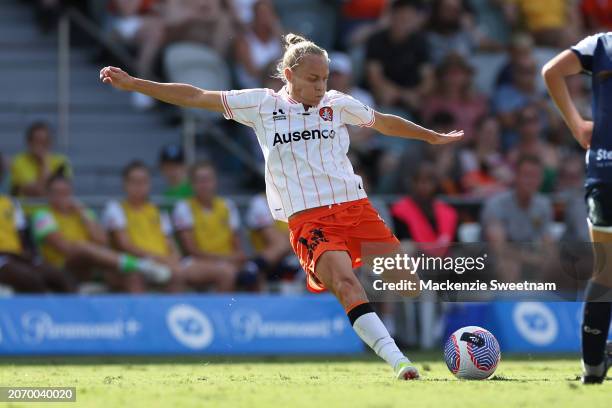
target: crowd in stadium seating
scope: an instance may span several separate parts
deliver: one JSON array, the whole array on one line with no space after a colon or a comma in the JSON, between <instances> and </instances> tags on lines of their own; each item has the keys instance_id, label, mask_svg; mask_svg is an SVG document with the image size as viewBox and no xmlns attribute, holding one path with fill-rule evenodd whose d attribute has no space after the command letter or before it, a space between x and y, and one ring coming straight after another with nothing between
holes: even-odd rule
<instances>
[{"instance_id":1,"label":"crowd in stadium seating","mask_svg":"<svg viewBox=\"0 0 612 408\"><path fill-rule=\"evenodd\" d=\"M330 87L349 94L383 112L396 113L439 131L464 129L467 137L459 144L435 146L383 136L367 128L351 128L351 160L371 194L399 194L404 197L390 206L376 205L401 239L450 242L462 239L461 224L481 221L483 238L493 242L529 240L586 240L585 211L580 190L583 177L582 154L545 94L539 73L543 61L590 33L612 28L612 5L594 0L345 0L339 1L241 0L89 0L89 8L104 11L94 16L102 28L133 50L137 75L148 77L161 74L171 81L180 78L181 59L199 52L203 56L195 74L219 89L265 86L278 89L283 83L270 76L281 53L280 34L289 31L302 32L330 50ZM287 227L273 221L261 196L255 197L245 217L254 251L250 255L241 247L239 230L244 230L232 202L216 195L215 168L206 163L187 169L181 148L169 145L160 155L160 170L168 184L164 196L175 201L173 208L157 208L150 201L149 169L137 161L127 166L124 173L125 197L108 204L99 222L70 195L71 166L66 157L52 153L50 131L44 123L34 123L26 133L27 151L11 159L9 192L16 197L48 198L49 208L20 210L15 201L1 197L2 234L14 234L1 240L0 263L39 277L31 280L30 291L72 291L80 277L58 273L74 256L83 274L82 262L111 270L105 279L113 289L137 292L153 287L170 291L211 288L218 290L260 290L267 281L302 278L286 240ZM584 117L590 117L590 95L588 79L577 77L569 79L570 91ZM440 195L484 201L482 214L458 211L439 200ZM59 0L33 0L42 16L48 16L75 2ZM153 276L166 266L174 277L163 287L143 278ZM135 108L149 108L155 101L135 95ZM83 247L53 243L60 234L67 241L84 241ZM24 273L11 284L21 291ZM28 234L18 234L26 227L25 218L30 219ZM36 247L42 257L25 255ZM122 268L145 273L118 273ZM47 18L40 21L48 29Z\"/></svg>"}]
</instances>

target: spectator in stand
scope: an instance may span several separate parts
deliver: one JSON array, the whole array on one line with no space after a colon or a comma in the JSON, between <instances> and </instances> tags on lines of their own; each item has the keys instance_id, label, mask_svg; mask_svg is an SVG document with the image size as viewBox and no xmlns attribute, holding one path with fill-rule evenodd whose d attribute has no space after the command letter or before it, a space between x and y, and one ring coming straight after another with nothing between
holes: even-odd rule
<instances>
[{"instance_id":1,"label":"spectator in stand","mask_svg":"<svg viewBox=\"0 0 612 408\"><path fill-rule=\"evenodd\" d=\"M468 59L478 49L498 50L500 45L489 39L488 39L475 28L474 18L467 4L462 0L432 0L430 16L427 35L429 47L431 51L431 58L434 64L438 64L450 53L456 53Z\"/></svg>"},{"instance_id":2,"label":"spectator in stand","mask_svg":"<svg viewBox=\"0 0 612 408\"><path fill-rule=\"evenodd\" d=\"M329 54L330 63L329 66L329 87L338 91L352 96L360 101L364 104L375 108L375 102L371 94L367 91L355 85L353 74L353 68L351 59L347 54L339 52L333 52Z\"/></svg>"},{"instance_id":3,"label":"spectator in stand","mask_svg":"<svg viewBox=\"0 0 612 408\"><path fill-rule=\"evenodd\" d=\"M60 174L67 178L72 177L72 172L70 164L68 160L65 156L51 152L52 142L51 132L49 125L43 122L35 122L27 130L26 135L27 151L19 154L14 159L11 166L11 185L10 189L12 194L21 197L44 197L46 190L46 185L48 181L53 175Z\"/></svg>"},{"instance_id":4,"label":"spectator in stand","mask_svg":"<svg viewBox=\"0 0 612 408\"><path fill-rule=\"evenodd\" d=\"M538 89L536 79L536 62L531 56L525 55L518 60L512 69L512 84L508 85L502 85L495 93L493 100L494 109L499 119L503 129L502 138L502 149L507 150L513 146L518 140L517 128L519 124L519 117L521 110L529 105L533 105L537 107L538 113L542 119L542 123L547 130L556 128L559 120L550 108L547 101L545 94Z\"/></svg>"},{"instance_id":5,"label":"spectator in stand","mask_svg":"<svg viewBox=\"0 0 612 408\"><path fill-rule=\"evenodd\" d=\"M580 3L580 7L587 31L591 33L607 32L612 30L612 2L605 0L604 1L598 0L582 0Z\"/></svg>"},{"instance_id":6,"label":"spectator in stand","mask_svg":"<svg viewBox=\"0 0 612 408\"><path fill-rule=\"evenodd\" d=\"M223 57L227 57L236 34L235 25L229 8L225 7L225 3L221 0L165 0L160 12L163 16L166 33L169 42L183 41L200 43L209 47Z\"/></svg>"},{"instance_id":7,"label":"spectator in stand","mask_svg":"<svg viewBox=\"0 0 612 408\"><path fill-rule=\"evenodd\" d=\"M126 195L124 201L112 201L106 206L103 217L103 224L109 232L115 248L133 256L152 259L172 270L172 278L162 288L169 292L177 292L184 289L185 284L198 288L213 285L219 292L232 291L235 279L233 271L226 268L224 263L198 261L191 259L182 260L173 238L171 222L167 214L161 212L149 199L151 184L149 170L142 162L134 161L126 166L123 171L123 184ZM114 287L119 290L134 293L141 293L151 289L141 274L126 275L117 272L111 275Z\"/></svg>"},{"instance_id":8,"label":"spectator in stand","mask_svg":"<svg viewBox=\"0 0 612 408\"><path fill-rule=\"evenodd\" d=\"M553 211L549 198L537 192L542 181L543 168L540 159L536 156L523 156L518 159L514 188L507 192L503 192L488 199L485 203L481 215L483 238L490 243L497 259L495 263L498 268L500 278L509 281L521 279L525 266L529 266L538 273L545 271L546 256L541 255L546 253L541 247L538 251L533 245L553 243L552 233Z\"/></svg>"},{"instance_id":9,"label":"spectator in stand","mask_svg":"<svg viewBox=\"0 0 612 408\"><path fill-rule=\"evenodd\" d=\"M503 85L512 85L514 79L513 72L520 63L525 60L533 59L534 44L533 39L529 34L523 33L516 33L512 38L507 51L508 56L508 60L498 73L495 85L497 89Z\"/></svg>"},{"instance_id":10,"label":"spectator in stand","mask_svg":"<svg viewBox=\"0 0 612 408\"><path fill-rule=\"evenodd\" d=\"M513 6L508 15L512 23L516 26L523 23L534 38L538 46L546 47L565 48L577 42L580 29L580 20L576 1L572 0L513 0L508 2Z\"/></svg>"},{"instance_id":11,"label":"spectator in stand","mask_svg":"<svg viewBox=\"0 0 612 408\"><path fill-rule=\"evenodd\" d=\"M226 3L228 6L232 15L239 25L244 27L252 23L254 19L254 14L253 5L259 0L226 0Z\"/></svg>"},{"instance_id":12,"label":"spectator in stand","mask_svg":"<svg viewBox=\"0 0 612 408\"><path fill-rule=\"evenodd\" d=\"M262 76L260 79L263 88L271 89L275 91L279 91L284 85L284 83L281 78L278 77L277 72L277 62L275 61L267 65L267 67L262 71ZM261 151L260 147L258 145L256 150Z\"/></svg>"},{"instance_id":13,"label":"spectator in stand","mask_svg":"<svg viewBox=\"0 0 612 408\"><path fill-rule=\"evenodd\" d=\"M374 95L378 104L387 107L395 107L413 113L419 110L421 98L430 92L433 80L433 72L430 65L430 49L427 43L425 34L421 30L424 20L421 2L417 0L397 0L391 4L390 26L375 33L367 40L365 62L367 82L370 90Z\"/></svg>"},{"instance_id":14,"label":"spectator in stand","mask_svg":"<svg viewBox=\"0 0 612 408\"><path fill-rule=\"evenodd\" d=\"M461 181L462 188L465 194L474 197L486 197L508 189L513 179L514 175L512 170L501 153L500 145L500 126L495 116L483 116L476 122L475 131L475 137L472 143L460 150L459 155L462 176Z\"/></svg>"},{"instance_id":15,"label":"spectator in stand","mask_svg":"<svg viewBox=\"0 0 612 408\"><path fill-rule=\"evenodd\" d=\"M63 292L73 292L77 289L74 282L68 275L57 269L34 262L31 255L24 244L27 240L26 235L26 218L18 202L5 195L0 194L0 284L9 286L16 292L24 293ZM0 155L0 182L3 178L3 172L4 168L1 153Z\"/></svg>"},{"instance_id":16,"label":"spectator in stand","mask_svg":"<svg viewBox=\"0 0 612 408\"><path fill-rule=\"evenodd\" d=\"M556 198L562 202L563 206L563 221L565 226L565 230L560 240L571 242L586 243L590 242L588 224L585 220L587 219L587 208L584 196L584 155L580 152L573 152L563 160L563 164L560 168L559 180L556 187Z\"/></svg>"},{"instance_id":17,"label":"spectator in stand","mask_svg":"<svg viewBox=\"0 0 612 408\"><path fill-rule=\"evenodd\" d=\"M221 262L226 263L226 267L238 272L238 284L249 289L257 289L261 283L266 265L261 262L249 261L241 243L239 234L240 218L237 208L231 200L217 196L217 181L216 170L210 162L201 162L191 167L190 176L194 192L194 197L186 200L179 201L173 210L173 221L178 233L179 242L186 253L195 259Z\"/></svg>"},{"instance_id":18,"label":"spectator in stand","mask_svg":"<svg viewBox=\"0 0 612 408\"><path fill-rule=\"evenodd\" d=\"M163 17L158 12L159 0L111 0L109 4L110 10L112 16L111 25L114 32L126 43L137 47L137 59L136 66L137 74L145 79L153 77L155 63L159 53L167 41ZM132 102L135 107L141 109L147 109L153 106L154 102L151 98L145 97L137 93L132 93Z\"/></svg>"},{"instance_id":19,"label":"spectator in stand","mask_svg":"<svg viewBox=\"0 0 612 408\"><path fill-rule=\"evenodd\" d=\"M301 267L290 246L288 224L282 221L274 220L268 205L265 194L257 194L250 202L246 215L246 223L249 230L249 237L256 257L258 258L257 263L261 265L269 281L276 281L289 282L295 279L298 275L305 278L305 275L299 274Z\"/></svg>"},{"instance_id":20,"label":"spectator in stand","mask_svg":"<svg viewBox=\"0 0 612 408\"><path fill-rule=\"evenodd\" d=\"M512 30L507 17L507 9L511 7L506 0L468 0L468 5L473 11L477 25L479 31L483 33L486 37L491 39L495 42L500 44L507 45L510 39Z\"/></svg>"},{"instance_id":21,"label":"spectator in stand","mask_svg":"<svg viewBox=\"0 0 612 408\"><path fill-rule=\"evenodd\" d=\"M411 185L406 185L405 174L414 174L423 161L434 163L437 179L442 193L448 195L456 195L460 193L460 166L457 148L443 145L432 146L428 144L418 144L413 148L405 149L401 154L394 168L388 167L381 174L378 193L410 193ZM447 132L455 129L456 119L450 112L440 111L434 114L426 126L438 132Z\"/></svg>"},{"instance_id":22,"label":"spectator in stand","mask_svg":"<svg viewBox=\"0 0 612 408\"><path fill-rule=\"evenodd\" d=\"M458 222L458 213L454 208L437 198L439 187L436 171L431 163L424 161L419 164L416 171L412 176L412 183L411 194L392 204L391 209L396 237L401 240L410 240L416 243L435 244L424 248L425 252L430 252L439 256L444 256L450 244L455 240Z\"/></svg>"},{"instance_id":23,"label":"spectator in stand","mask_svg":"<svg viewBox=\"0 0 612 408\"><path fill-rule=\"evenodd\" d=\"M511 165L516 165L520 157L527 156L535 156L540 158L543 171L542 184L540 188L542 192L552 192L556 182L561 160L559 151L543 138L542 132L541 119L537 107L530 105L519 111L517 119L517 127L519 135L519 142L507 153L508 160Z\"/></svg>"},{"instance_id":24,"label":"spectator in stand","mask_svg":"<svg viewBox=\"0 0 612 408\"><path fill-rule=\"evenodd\" d=\"M580 115L587 120L592 120L592 97L584 77L580 75L574 75L566 78L569 93ZM573 136L569 135L568 144L574 145Z\"/></svg>"},{"instance_id":25,"label":"spectator in stand","mask_svg":"<svg viewBox=\"0 0 612 408\"><path fill-rule=\"evenodd\" d=\"M342 3L340 12L338 30L338 40L340 49L348 49L361 44L376 30L385 26L388 22L388 10L392 1L388 0L347 0Z\"/></svg>"},{"instance_id":26,"label":"spectator in stand","mask_svg":"<svg viewBox=\"0 0 612 408\"><path fill-rule=\"evenodd\" d=\"M456 195L460 193L460 166L457 147L447 146L439 146L435 149L428 145L425 146L426 152L425 157L420 160L429 160L434 166L440 190L443 194L450 195ZM450 131L456 128L456 118L451 113L444 111L440 111L431 117L431 129L438 129L437 132L446 129Z\"/></svg>"},{"instance_id":27,"label":"spectator in stand","mask_svg":"<svg viewBox=\"0 0 612 408\"><path fill-rule=\"evenodd\" d=\"M448 54L436 69L436 86L431 94L425 101L422 112L423 119L428 122L434 113L440 111L450 112L456 119L454 126L458 129L463 129L465 133L465 142L469 142L474 136L474 128L477 120L488 113L488 102L486 97L473 89L472 83L473 69L460 54Z\"/></svg>"},{"instance_id":28,"label":"spectator in stand","mask_svg":"<svg viewBox=\"0 0 612 408\"><path fill-rule=\"evenodd\" d=\"M193 190L188 178L188 171L185 162L185 157L183 149L180 145L174 144L163 146L159 156L159 169L166 182L166 188L162 196L172 201L176 201L188 198L193 196Z\"/></svg>"},{"instance_id":29,"label":"spectator in stand","mask_svg":"<svg viewBox=\"0 0 612 408\"><path fill-rule=\"evenodd\" d=\"M281 34L281 26L273 5L270 0L259 0L253 4L254 18L252 24L248 26L245 32L238 36L234 50L234 59L237 64L237 74L239 83L242 88L255 88L261 86L261 77L268 65L272 62L277 61L282 53Z\"/></svg>"},{"instance_id":30,"label":"spectator in stand","mask_svg":"<svg viewBox=\"0 0 612 408\"><path fill-rule=\"evenodd\" d=\"M139 258L123 253L116 252L107 248L108 241L105 231L97 221L94 213L79 203L73 195L71 182L66 178L60 175L56 175L47 182L49 207L36 210L33 216L33 234L42 256L45 262L54 267L64 269L72 273L77 280L81 282L88 281L94 278L94 268L120 271L127 274L138 272L142 273L149 279L159 282L167 281L170 277L170 272L167 267L149 259Z\"/></svg>"}]
</instances>

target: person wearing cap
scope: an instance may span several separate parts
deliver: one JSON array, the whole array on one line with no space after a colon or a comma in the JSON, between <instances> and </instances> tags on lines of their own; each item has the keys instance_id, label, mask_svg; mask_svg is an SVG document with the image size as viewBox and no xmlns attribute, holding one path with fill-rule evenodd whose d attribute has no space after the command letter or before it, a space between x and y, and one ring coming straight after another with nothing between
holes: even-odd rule
<instances>
[{"instance_id":1,"label":"person wearing cap","mask_svg":"<svg viewBox=\"0 0 612 408\"><path fill-rule=\"evenodd\" d=\"M193 196L193 189L188 179L184 151L180 145L172 144L163 147L160 153L159 162L159 168L167 184L165 191L163 193L164 197L172 201L177 201L183 199L188 198Z\"/></svg>"}]
</instances>

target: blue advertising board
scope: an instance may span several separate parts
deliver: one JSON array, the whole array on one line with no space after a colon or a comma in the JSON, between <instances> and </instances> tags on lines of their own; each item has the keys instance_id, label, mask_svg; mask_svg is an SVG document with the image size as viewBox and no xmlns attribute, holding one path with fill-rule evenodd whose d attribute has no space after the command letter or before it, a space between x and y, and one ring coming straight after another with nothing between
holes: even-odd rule
<instances>
[{"instance_id":1,"label":"blue advertising board","mask_svg":"<svg viewBox=\"0 0 612 408\"><path fill-rule=\"evenodd\" d=\"M478 304L472 303L450 305L450 310L446 317L446 328L447 335L462 327L472 325L480 326L492 332L499 341L502 352L525 352L529 353L550 352L580 352L582 309L584 303L578 302L495 302ZM612 329L608 337L612 340Z\"/></svg>"},{"instance_id":2,"label":"blue advertising board","mask_svg":"<svg viewBox=\"0 0 612 408\"><path fill-rule=\"evenodd\" d=\"M307 295L296 297L249 295L148 295L136 296L114 295L90 296L22 296L0 299L0 355L99 354L269 354L342 354L363 352L363 344L354 332L342 308L331 295Z\"/></svg>"}]
</instances>

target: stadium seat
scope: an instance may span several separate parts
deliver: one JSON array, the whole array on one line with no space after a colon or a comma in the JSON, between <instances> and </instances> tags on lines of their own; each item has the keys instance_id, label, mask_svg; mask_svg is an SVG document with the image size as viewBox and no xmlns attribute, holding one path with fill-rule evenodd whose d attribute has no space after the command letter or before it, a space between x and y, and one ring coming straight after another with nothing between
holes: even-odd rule
<instances>
[{"instance_id":1,"label":"stadium seat","mask_svg":"<svg viewBox=\"0 0 612 408\"><path fill-rule=\"evenodd\" d=\"M222 57L216 52L210 48L201 44L186 42L175 43L167 47L164 53L164 67L170 81L175 82L187 83L208 90L225 90L231 87L230 72L226 63ZM205 111L201 109L187 109L186 111L195 115L200 119L205 120L220 119L221 115L217 113Z\"/></svg>"}]
</instances>

